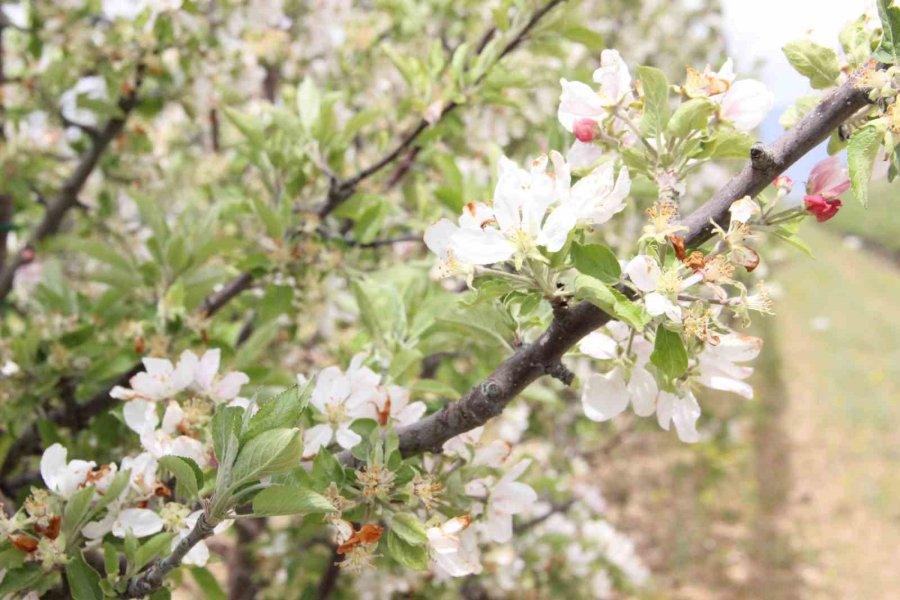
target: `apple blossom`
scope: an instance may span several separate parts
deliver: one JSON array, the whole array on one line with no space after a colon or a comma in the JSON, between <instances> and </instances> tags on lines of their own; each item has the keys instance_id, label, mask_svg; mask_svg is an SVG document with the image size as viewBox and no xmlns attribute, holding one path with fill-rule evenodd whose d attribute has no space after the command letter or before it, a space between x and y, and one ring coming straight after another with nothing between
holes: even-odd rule
<instances>
[{"instance_id":1,"label":"apple blossom","mask_svg":"<svg viewBox=\"0 0 900 600\"><path fill-rule=\"evenodd\" d=\"M69 498L84 485L88 476L96 465L94 461L74 460L67 462L67 449L59 443L54 443L43 452L40 463L40 473L47 488L65 498Z\"/></svg>"},{"instance_id":2,"label":"apple blossom","mask_svg":"<svg viewBox=\"0 0 900 600\"><path fill-rule=\"evenodd\" d=\"M397 385L378 386L377 391L373 398L359 406L358 410L354 411L354 416L358 418L368 418L378 421L381 426L385 426L390 423L397 427L407 426L421 419L427 409L424 402L418 401L410 403L410 391Z\"/></svg>"},{"instance_id":3,"label":"apple blossom","mask_svg":"<svg viewBox=\"0 0 900 600\"><path fill-rule=\"evenodd\" d=\"M197 364L197 357L192 352L186 351L181 354L177 367L166 359L148 357L141 360L146 370L135 375L129 381L131 388L125 388L121 386L115 386L110 392L111 397L124 400L141 399L156 401L168 399L176 395L187 388L193 383Z\"/></svg>"},{"instance_id":4,"label":"apple blossom","mask_svg":"<svg viewBox=\"0 0 900 600\"><path fill-rule=\"evenodd\" d=\"M201 441L186 435L176 435L185 420L185 413L176 402L170 401L165 410L161 425L157 412L156 404L140 399L128 401L123 409L123 413L127 426L139 434L142 446L151 454L158 458L167 455L173 455L191 458L203 469L208 463L208 451Z\"/></svg>"},{"instance_id":5,"label":"apple blossom","mask_svg":"<svg viewBox=\"0 0 900 600\"><path fill-rule=\"evenodd\" d=\"M664 315L671 320L677 322L681 321L682 311L675 298L677 294L702 280L702 274L692 274L682 280L678 265L671 267L664 272L660 268L658 263L653 257L646 255L638 255L629 261L624 270L632 282L644 295L645 306L648 313L654 316Z\"/></svg>"},{"instance_id":6,"label":"apple blossom","mask_svg":"<svg viewBox=\"0 0 900 600\"><path fill-rule=\"evenodd\" d=\"M426 530L429 552L433 567L437 573L453 577L462 577L472 574L480 573L482 569L473 530L469 529L472 519L469 515L462 515L448 520L440 526L431 527Z\"/></svg>"},{"instance_id":7,"label":"apple blossom","mask_svg":"<svg viewBox=\"0 0 900 600\"><path fill-rule=\"evenodd\" d=\"M719 336L719 343L715 345L707 344L703 351L697 356L698 381L703 385L712 389L733 392L748 399L753 398L753 390L751 386L743 381L752 374L753 368L734 364L752 360L759 354L763 343L760 338L732 333Z\"/></svg>"},{"instance_id":8,"label":"apple blossom","mask_svg":"<svg viewBox=\"0 0 900 600\"><path fill-rule=\"evenodd\" d=\"M466 484L466 493L474 498L486 498L486 508L483 520L480 521L480 529L485 532L488 538L497 543L505 543L513 537L513 516L529 509L537 500L537 494L532 487L517 480L531 464L531 460L522 460L509 470L495 483L492 477L473 480Z\"/></svg>"},{"instance_id":9,"label":"apple blossom","mask_svg":"<svg viewBox=\"0 0 900 600\"><path fill-rule=\"evenodd\" d=\"M304 431L304 455L310 458L334 439L342 448L350 449L363 439L349 428L355 416L369 402L373 402L379 396L378 385L380 377L362 364L363 355L356 355L345 373L335 366L328 367L319 373L309 403L326 417L327 423L316 425Z\"/></svg>"},{"instance_id":10,"label":"apple blossom","mask_svg":"<svg viewBox=\"0 0 900 600\"><path fill-rule=\"evenodd\" d=\"M819 162L811 171L804 200L807 211L814 215L819 223L827 221L836 215L842 204L838 197L849 189L851 184L847 169L841 166L838 157L829 157Z\"/></svg>"},{"instance_id":11,"label":"apple blossom","mask_svg":"<svg viewBox=\"0 0 900 600\"><path fill-rule=\"evenodd\" d=\"M733 124L736 129L749 132L761 123L774 105L774 94L761 82L751 79L735 81L732 58L728 58L718 72L713 72L708 64L703 74L688 66L687 79L683 89L690 98L706 97L720 105L719 117Z\"/></svg>"},{"instance_id":12,"label":"apple blossom","mask_svg":"<svg viewBox=\"0 0 900 600\"><path fill-rule=\"evenodd\" d=\"M667 432L670 428L670 424L674 424L677 433L680 440L686 443L696 443L700 438L695 425L701 414L701 409L692 392L688 391L682 391L678 394L662 391L658 396L656 411L658 423Z\"/></svg>"},{"instance_id":13,"label":"apple blossom","mask_svg":"<svg viewBox=\"0 0 900 600\"><path fill-rule=\"evenodd\" d=\"M207 350L197 362L194 377L194 384L198 390L216 403L231 401L240 393L240 389L249 382L249 377L244 373L235 371L228 373L221 377L217 375L220 364L220 350L216 348Z\"/></svg>"}]
</instances>

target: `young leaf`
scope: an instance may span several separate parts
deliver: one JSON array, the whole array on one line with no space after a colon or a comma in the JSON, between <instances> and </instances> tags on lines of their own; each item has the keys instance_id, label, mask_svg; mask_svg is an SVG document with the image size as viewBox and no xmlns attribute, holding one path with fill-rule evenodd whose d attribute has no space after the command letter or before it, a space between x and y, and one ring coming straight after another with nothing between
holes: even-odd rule
<instances>
[{"instance_id":1,"label":"young leaf","mask_svg":"<svg viewBox=\"0 0 900 600\"><path fill-rule=\"evenodd\" d=\"M405 542L414 546L427 544L428 539L423 524L417 517L409 513L397 513L388 519L389 528Z\"/></svg>"},{"instance_id":2,"label":"young leaf","mask_svg":"<svg viewBox=\"0 0 900 600\"><path fill-rule=\"evenodd\" d=\"M682 103L676 110L669 122L666 129L667 135L674 138L679 137L685 137L695 131L705 131L709 118L717 105L705 98L695 98Z\"/></svg>"},{"instance_id":3,"label":"young leaf","mask_svg":"<svg viewBox=\"0 0 900 600\"><path fill-rule=\"evenodd\" d=\"M134 553L134 563L133 568L138 571L155 558L168 552L175 534L171 532L164 532L155 535L144 542Z\"/></svg>"},{"instance_id":4,"label":"young leaf","mask_svg":"<svg viewBox=\"0 0 900 600\"><path fill-rule=\"evenodd\" d=\"M244 443L263 432L279 427L294 427L299 420L300 416L308 401L308 393L297 386L294 386L261 403L258 412L251 418L248 429L241 434L241 442Z\"/></svg>"},{"instance_id":5,"label":"young leaf","mask_svg":"<svg viewBox=\"0 0 900 600\"><path fill-rule=\"evenodd\" d=\"M187 500L194 500L198 495L199 490L203 486L203 475L202 471L199 467L192 459L188 458L170 455L161 457L158 462L159 466L173 474L176 479L176 495Z\"/></svg>"},{"instance_id":6,"label":"young leaf","mask_svg":"<svg viewBox=\"0 0 900 600\"><path fill-rule=\"evenodd\" d=\"M230 434L239 435L242 410L238 407L228 407L223 404L219 406L213 416L211 425L215 455L220 465L226 455L226 450Z\"/></svg>"},{"instance_id":7,"label":"young leaf","mask_svg":"<svg viewBox=\"0 0 900 600\"><path fill-rule=\"evenodd\" d=\"M335 508L327 498L313 491L297 487L276 485L267 488L258 493L253 500L253 513L258 516L299 515L333 512Z\"/></svg>"},{"instance_id":8,"label":"young leaf","mask_svg":"<svg viewBox=\"0 0 900 600\"><path fill-rule=\"evenodd\" d=\"M614 253L605 246L597 244L582 245L572 244L572 256L575 268L580 272L605 282L610 283L617 281L621 273L621 267Z\"/></svg>"},{"instance_id":9,"label":"young leaf","mask_svg":"<svg viewBox=\"0 0 900 600\"><path fill-rule=\"evenodd\" d=\"M197 585L203 593L207 600L227 600L227 596L216 579L206 568L198 567L191 567L190 570L192 576Z\"/></svg>"},{"instance_id":10,"label":"young leaf","mask_svg":"<svg viewBox=\"0 0 900 600\"><path fill-rule=\"evenodd\" d=\"M854 195L863 206L867 206L868 198L868 185L874 163L881 145L883 134L874 126L866 126L854 132L849 141L847 151L849 174Z\"/></svg>"},{"instance_id":11,"label":"young leaf","mask_svg":"<svg viewBox=\"0 0 900 600\"><path fill-rule=\"evenodd\" d=\"M810 81L811 86L815 89L824 89L835 85L840 74L840 67L837 55L834 50L805 39L801 39L787 44L783 48L783 52L792 66L802 75L806 76Z\"/></svg>"},{"instance_id":12,"label":"young leaf","mask_svg":"<svg viewBox=\"0 0 900 600\"><path fill-rule=\"evenodd\" d=\"M680 334L668 330L663 327L658 326L654 347L650 357L651 362L658 367L663 374L672 379L676 379L685 373L688 367L688 357L681 338Z\"/></svg>"},{"instance_id":13,"label":"young leaf","mask_svg":"<svg viewBox=\"0 0 900 600\"><path fill-rule=\"evenodd\" d=\"M0 597L6 597L20 591L33 588L38 581L45 575L39 563L31 562L10 570L6 572L0 584Z\"/></svg>"},{"instance_id":14,"label":"young leaf","mask_svg":"<svg viewBox=\"0 0 900 600\"><path fill-rule=\"evenodd\" d=\"M880 45L875 51L874 56L877 60L887 64L896 64L900 63L900 6L896 5L895 0L877 0L877 5L879 16L881 20L883 33Z\"/></svg>"},{"instance_id":15,"label":"young leaf","mask_svg":"<svg viewBox=\"0 0 900 600\"><path fill-rule=\"evenodd\" d=\"M621 292L597 279L586 275L579 275L575 278L576 298L587 300L602 310L628 324L635 329L642 330L651 319L644 309L630 300Z\"/></svg>"},{"instance_id":16,"label":"young leaf","mask_svg":"<svg viewBox=\"0 0 900 600\"><path fill-rule=\"evenodd\" d=\"M637 68L637 75L641 82L644 98L644 112L641 124L641 130L643 134L652 137L664 131L669 120L670 110L668 97L669 83L663 71L654 67L641 66Z\"/></svg>"},{"instance_id":17,"label":"young leaf","mask_svg":"<svg viewBox=\"0 0 900 600\"><path fill-rule=\"evenodd\" d=\"M279 428L264 432L250 440L241 448L232 471L232 482L237 485L272 475L295 467L300 461L302 453L302 439L298 428Z\"/></svg>"},{"instance_id":18,"label":"young leaf","mask_svg":"<svg viewBox=\"0 0 900 600\"><path fill-rule=\"evenodd\" d=\"M66 578L71 596L73 600L103 600L104 596L100 588L100 575L91 567L86 563L80 554L76 554L75 556L71 556L65 566Z\"/></svg>"},{"instance_id":19,"label":"young leaf","mask_svg":"<svg viewBox=\"0 0 900 600\"><path fill-rule=\"evenodd\" d=\"M401 565L414 570L423 571L428 568L428 555L426 547L422 545L416 546L403 541L393 530L389 530L386 535L386 540L387 554Z\"/></svg>"},{"instance_id":20,"label":"young leaf","mask_svg":"<svg viewBox=\"0 0 900 600\"><path fill-rule=\"evenodd\" d=\"M90 504L93 498L95 490L94 486L88 486L74 494L69 500L66 505L62 520L62 532L66 539L70 540L81 525L90 509Z\"/></svg>"}]
</instances>

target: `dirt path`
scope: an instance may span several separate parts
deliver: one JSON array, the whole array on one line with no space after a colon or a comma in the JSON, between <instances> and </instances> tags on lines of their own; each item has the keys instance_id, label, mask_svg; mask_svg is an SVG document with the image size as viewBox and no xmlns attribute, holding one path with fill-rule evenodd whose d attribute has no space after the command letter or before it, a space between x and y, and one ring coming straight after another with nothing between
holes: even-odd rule
<instances>
[{"instance_id":1,"label":"dirt path","mask_svg":"<svg viewBox=\"0 0 900 600\"><path fill-rule=\"evenodd\" d=\"M864 251L848 249L839 239L814 230L806 234L816 254L816 260L794 259L778 272L784 289L774 324L782 361L782 379L789 395L780 417L789 456L791 483L784 499L781 529L788 531L794 553L792 568L803 582L803 599L893 600L900 597L900 394L900 273L890 261Z\"/></svg>"}]
</instances>

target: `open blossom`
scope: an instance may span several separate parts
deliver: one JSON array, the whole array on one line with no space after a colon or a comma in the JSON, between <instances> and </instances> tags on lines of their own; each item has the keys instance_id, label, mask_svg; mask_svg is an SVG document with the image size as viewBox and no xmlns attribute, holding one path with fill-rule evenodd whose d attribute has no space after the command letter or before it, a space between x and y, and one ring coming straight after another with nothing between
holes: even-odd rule
<instances>
[{"instance_id":1,"label":"open blossom","mask_svg":"<svg viewBox=\"0 0 900 600\"><path fill-rule=\"evenodd\" d=\"M74 460L67 462L67 449L57 442L45 449L40 462L40 472L47 488L65 498L69 498L82 487L88 476L96 465L94 461Z\"/></svg>"},{"instance_id":2,"label":"open blossom","mask_svg":"<svg viewBox=\"0 0 900 600\"><path fill-rule=\"evenodd\" d=\"M111 397L124 400L131 400L137 398L153 401L168 399L189 387L193 382L198 357L189 351L184 351L176 367L170 360L150 357L141 359L145 370L132 377L129 382L130 388L115 386L110 393Z\"/></svg>"},{"instance_id":3,"label":"open blossom","mask_svg":"<svg viewBox=\"0 0 900 600\"><path fill-rule=\"evenodd\" d=\"M201 540L189 550L181 562L184 564L202 567L206 565L210 556L210 552L206 543ZM171 549L174 549L182 539L186 537L196 525L197 521L202 513L202 509L193 512L185 518L185 526L178 533L172 541ZM221 533L231 524L231 520L224 520L213 528L214 535Z\"/></svg>"},{"instance_id":4,"label":"open blossom","mask_svg":"<svg viewBox=\"0 0 900 600\"><path fill-rule=\"evenodd\" d=\"M803 197L807 211L813 214L818 222L827 221L836 215L842 204L838 197L849 189L851 185L847 169L841 166L838 157L829 157L819 162L810 173L810 178L807 184L807 194Z\"/></svg>"},{"instance_id":5,"label":"open blossom","mask_svg":"<svg viewBox=\"0 0 900 600\"><path fill-rule=\"evenodd\" d=\"M703 352L698 355L697 362L698 374L697 379L701 384L712 389L733 392L748 399L753 399L753 390L751 386L743 381L752 374L753 368L734 363L752 361L760 352L763 342L760 338L732 333L719 336L719 343L715 345L707 344Z\"/></svg>"},{"instance_id":6,"label":"open blossom","mask_svg":"<svg viewBox=\"0 0 900 600\"><path fill-rule=\"evenodd\" d=\"M216 348L206 351L197 362L194 374L194 386L202 393L217 403L230 401L236 398L241 388L249 382L249 378L246 374L236 371L228 373L223 376L217 376L220 364L220 350Z\"/></svg>"},{"instance_id":7,"label":"open blossom","mask_svg":"<svg viewBox=\"0 0 900 600\"><path fill-rule=\"evenodd\" d=\"M753 79L737 80L733 70L733 61L729 57L718 72L713 72L709 64L702 73L688 66L686 81L683 90L690 98L706 97L720 105L719 117L730 122L739 130L750 131L759 125L771 110L774 104L774 94L762 83Z\"/></svg>"},{"instance_id":8,"label":"open blossom","mask_svg":"<svg viewBox=\"0 0 900 600\"><path fill-rule=\"evenodd\" d=\"M531 460L522 460L495 482L492 477L474 480L468 483L465 488L467 494L476 498L486 498L486 508L483 520L481 523L482 529L493 542L506 543L513 537L513 516L532 508L537 499L537 494L531 486L515 480L530 466Z\"/></svg>"},{"instance_id":9,"label":"open blossom","mask_svg":"<svg viewBox=\"0 0 900 600\"><path fill-rule=\"evenodd\" d=\"M543 247L552 252L559 251L565 243L570 231L579 223L594 225L605 223L624 208L631 182L624 166L617 175L612 164L604 162L572 186L569 166L560 153L554 151L548 156L554 167L554 174L547 173L548 157L544 155L533 161L530 172L522 169L506 158L501 159L499 180L495 189L492 206L473 203L467 205L457 225L444 218L428 228L425 234L426 245L439 257L439 270L445 274L466 272L473 265L487 265L515 258L519 260Z\"/></svg>"},{"instance_id":10,"label":"open blossom","mask_svg":"<svg viewBox=\"0 0 900 600\"><path fill-rule=\"evenodd\" d=\"M60 112L66 119L79 125L92 126L97 125L97 116L92 110L79 106L79 98L84 98L96 101L106 100L108 96L106 82L99 74L80 78L73 87L63 93L60 99Z\"/></svg>"},{"instance_id":11,"label":"open blossom","mask_svg":"<svg viewBox=\"0 0 900 600\"><path fill-rule=\"evenodd\" d=\"M701 439L696 428L696 424L701 414L701 409L693 393L688 390L675 394L663 391L659 395L656 410L658 423L667 432L670 428L670 424L674 424L678 436L681 441L687 443L694 443Z\"/></svg>"},{"instance_id":12,"label":"open blossom","mask_svg":"<svg viewBox=\"0 0 900 600\"><path fill-rule=\"evenodd\" d=\"M410 403L410 393L407 389L394 385L378 386L376 394L367 402L363 403L353 415L358 418L367 418L375 420L382 426L392 423L398 427L409 425L421 419L427 409L424 402L418 401Z\"/></svg>"},{"instance_id":13,"label":"open blossom","mask_svg":"<svg viewBox=\"0 0 900 600\"><path fill-rule=\"evenodd\" d=\"M151 454L158 458L169 455L191 458L203 469L208 463L208 451L202 442L187 435L178 435L180 427L185 420L185 413L176 402L170 401L164 413L161 426L155 403L139 399L135 399L126 403L122 413L129 428L139 434L142 446Z\"/></svg>"},{"instance_id":14,"label":"open blossom","mask_svg":"<svg viewBox=\"0 0 900 600\"><path fill-rule=\"evenodd\" d=\"M677 294L702 280L702 274L693 274L684 279L680 275L678 266L662 271L658 263L653 257L646 255L638 255L627 264L624 270L636 287L645 294L644 299L645 307L648 313L654 316L665 314L671 321L681 322L682 313L681 308L677 303Z\"/></svg>"},{"instance_id":15,"label":"open blossom","mask_svg":"<svg viewBox=\"0 0 900 600\"><path fill-rule=\"evenodd\" d=\"M319 374L310 399L310 404L326 417L327 423L315 425L304 432L304 456L311 457L334 440L343 448L348 449L363 441L361 437L349 428L352 421L365 404L377 398L379 394L378 385L381 377L362 364L364 355L354 356L345 374L336 366L327 367Z\"/></svg>"},{"instance_id":16,"label":"open blossom","mask_svg":"<svg viewBox=\"0 0 900 600\"><path fill-rule=\"evenodd\" d=\"M428 548L433 568L438 574L453 577L462 577L467 575L480 573L482 569L476 541L474 531L468 528L472 520L470 516L464 515L450 519L440 526L432 527L426 530L426 535L428 539Z\"/></svg>"},{"instance_id":17,"label":"open blossom","mask_svg":"<svg viewBox=\"0 0 900 600\"><path fill-rule=\"evenodd\" d=\"M632 97L631 78L627 65L616 50L606 49L601 54L600 67L593 73L593 81L599 85L597 92L585 83L561 79L562 92L557 116L561 124L583 142L590 142L595 135L599 122L609 116L610 109L627 101Z\"/></svg>"},{"instance_id":18,"label":"open blossom","mask_svg":"<svg viewBox=\"0 0 900 600\"><path fill-rule=\"evenodd\" d=\"M220 349L209 349L200 357L190 351L183 351L176 366L166 359L148 357L142 360L145 370L132 377L129 382L130 388L115 386L110 393L111 397L125 400L140 399L155 401L168 399L189 388L193 388L216 403L231 401L239 394L241 387L249 382L247 375L241 372L231 372L220 377L218 373L220 362Z\"/></svg>"}]
</instances>

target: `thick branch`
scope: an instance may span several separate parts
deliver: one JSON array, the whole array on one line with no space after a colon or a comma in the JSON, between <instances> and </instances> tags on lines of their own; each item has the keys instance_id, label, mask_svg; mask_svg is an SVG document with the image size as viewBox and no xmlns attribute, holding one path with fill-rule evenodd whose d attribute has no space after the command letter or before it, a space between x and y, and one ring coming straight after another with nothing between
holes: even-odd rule
<instances>
[{"instance_id":1,"label":"thick branch","mask_svg":"<svg viewBox=\"0 0 900 600\"><path fill-rule=\"evenodd\" d=\"M141 598L150 594L161 587L167 574L180 565L183 558L197 543L212 535L215 526L207 521L205 513L201 513L194 527L187 536L180 540L169 556L162 560L155 563L147 570L130 581L123 597L128 598Z\"/></svg>"},{"instance_id":2,"label":"thick branch","mask_svg":"<svg viewBox=\"0 0 900 600\"><path fill-rule=\"evenodd\" d=\"M503 362L482 382L474 387L458 401L399 431L401 453L406 456L428 451L440 452L444 442L460 434L480 426L501 412L512 399L540 376L552 370L564 354L587 334L608 322L611 317L587 301L558 312L547 330L532 344L523 347ZM823 141L847 119L869 102L867 94L856 87L858 78L856 74L832 92L811 112L764 151L771 159L755 166L749 159L743 169L708 201L682 221L687 228L685 242L695 246L709 238L712 231L711 221L725 226L729 215L728 210L733 202L748 195L755 196L801 157ZM341 462L352 463L354 458L347 452L340 454Z\"/></svg>"},{"instance_id":3,"label":"thick branch","mask_svg":"<svg viewBox=\"0 0 900 600\"><path fill-rule=\"evenodd\" d=\"M136 82L131 91L119 100L118 107L121 114L109 120L104 127L91 137L92 142L87 150L81 156L74 170L64 183L53 202L48 206L43 218L31 234L27 246L33 246L58 232L66 214L78 204L78 197L88 178L92 174L100 159L112 140L116 138L122 131L129 115L138 103L137 91L140 86L143 68L139 67ZM28 261L21 253L11 259L0 273L0 301L4 300L11 291L16 271Z\"/></svg>"}]
</instances>

